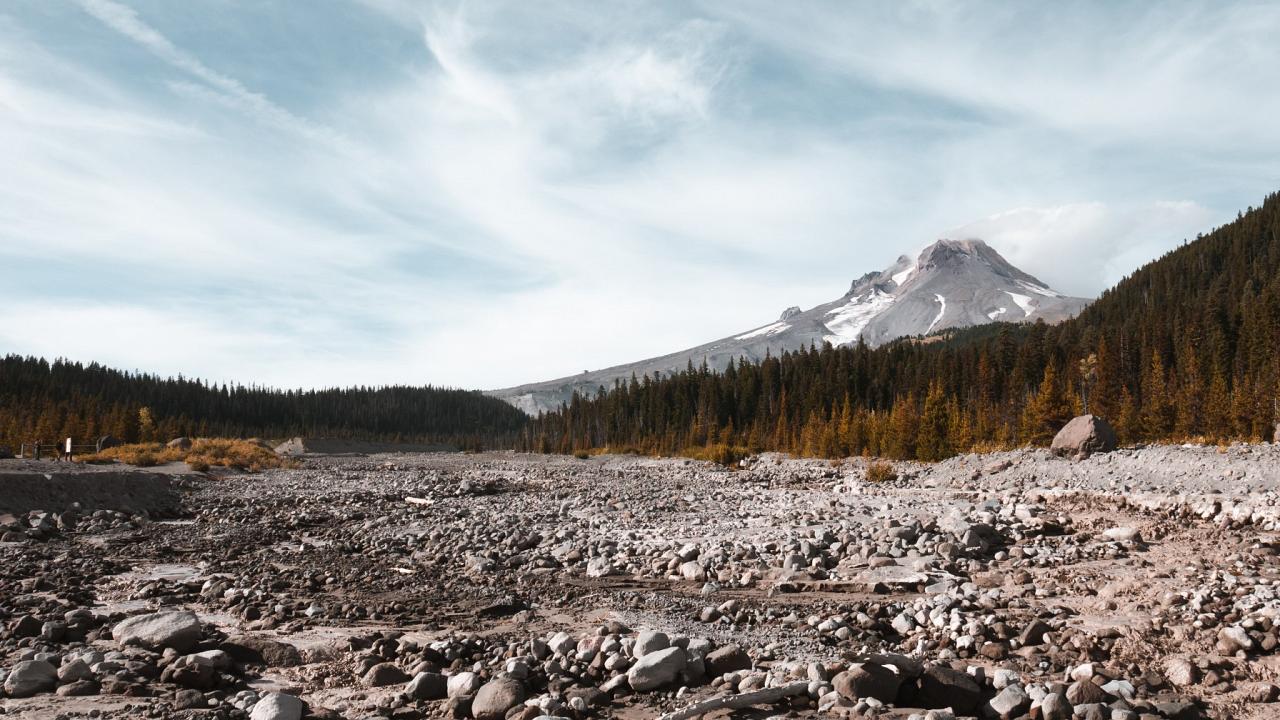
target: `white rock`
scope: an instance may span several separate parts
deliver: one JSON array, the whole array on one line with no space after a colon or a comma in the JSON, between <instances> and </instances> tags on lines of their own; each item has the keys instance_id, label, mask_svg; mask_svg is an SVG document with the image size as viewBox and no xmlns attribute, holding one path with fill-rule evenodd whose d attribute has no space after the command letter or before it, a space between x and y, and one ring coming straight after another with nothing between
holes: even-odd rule
<instances>
[{"instance_id":1,"label":"white rock","mask_svg":"<svg viewBox=\"0 0 1280 720\"><path fill-rule=\"evenodd\" d=\"M303 703L299 698L286 694L273 692L268 694L257 702L250 716L250 720L300 720L303 712Z\"/></svg>"}]
</instances>

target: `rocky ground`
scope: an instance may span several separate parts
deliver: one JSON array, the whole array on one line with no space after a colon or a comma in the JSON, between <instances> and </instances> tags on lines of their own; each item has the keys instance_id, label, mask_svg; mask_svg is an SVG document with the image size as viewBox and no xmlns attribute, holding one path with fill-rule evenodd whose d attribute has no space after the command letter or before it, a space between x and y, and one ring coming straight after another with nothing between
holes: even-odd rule
<instances>
[{"instance_id":1,"label":"rocky ground","mask_svg":"<svg viewBox=\"0 0 1280 720\"><path fill-rule=\"evenodd\" d=\"M894 481L867 483L864 461L827 462L759 456L735 471L687 460L442 454L309 457L302 468L243 475L173 477L182 497L180 512L151 516L137 508L76 508L74 496L55 506L0 516L0 708L14 717L379 718L693 717L724 703L755 704L744 717L806 717L1255 718L1280 717L1277 645L1280 640L1280 446L1242 445L1229 448L1153 447L1068 460L1029 450L952 459L937 465L898 464Z\"/></svg>"}]
</instances>

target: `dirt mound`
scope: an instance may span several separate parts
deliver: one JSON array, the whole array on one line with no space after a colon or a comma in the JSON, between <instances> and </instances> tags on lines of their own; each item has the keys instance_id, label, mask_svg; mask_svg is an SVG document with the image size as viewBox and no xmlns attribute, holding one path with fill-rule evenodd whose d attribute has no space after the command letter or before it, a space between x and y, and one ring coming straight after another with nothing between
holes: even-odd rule
<instances>
[{"instance_id":1,"label":"dirt mound","mask_svg":"<svg viewBox=\"0 0 1280 720\"><path fill-rule=\"evenodd\" d=\"M36 510L60 511L78 502L83 510L111 509L135 512L145 510L152 513L176 513L180 505L179 496L168 475L158 473L127 471L105 471L101 472L10 472L0 473L0 511L20 513Z\"/></svg>"}]
</instances>

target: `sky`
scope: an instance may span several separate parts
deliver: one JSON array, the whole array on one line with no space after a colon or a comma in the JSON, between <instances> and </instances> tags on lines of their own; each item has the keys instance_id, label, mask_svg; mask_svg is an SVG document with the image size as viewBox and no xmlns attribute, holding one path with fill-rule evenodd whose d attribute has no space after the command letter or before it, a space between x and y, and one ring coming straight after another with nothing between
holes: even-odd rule
<instances>
[{"instance_id":1,"label":"sky","mask_svg":"<svg viewBox=\"0 0 1280 720\"><path fill-rule=\"evenodd\" d=\"M413 2L397 0L8 0L0 6L0 353L62 357L157 373L287 387L426 383L487 389L558 377L670 352L769 323L787 306L808 307L840 297L853 279L944 237L981 237L1021 268L1063 292L1092 297L1142 265L1280 189L1280 4L1212 2L969 3L965 2Z\"/></svg>"}]
</instances>

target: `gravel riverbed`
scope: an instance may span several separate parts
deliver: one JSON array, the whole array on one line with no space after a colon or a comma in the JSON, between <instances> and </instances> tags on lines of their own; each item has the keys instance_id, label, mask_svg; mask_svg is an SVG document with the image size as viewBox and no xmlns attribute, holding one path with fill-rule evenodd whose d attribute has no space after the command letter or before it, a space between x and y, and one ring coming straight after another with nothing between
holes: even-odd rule
<instances>
[{"instance_id":1,"label":"gravel riverbed","mask_svg":"<svg viewBox=\"0 0 1280 720\"><path fill-rule=\"evenodd\" d=\"M870 484L862 458L833 462L762 455L732 469L681 459L432 453L307 457L301 468L242 474L172 476L180 507L150 513L140 507L89 507L51 485L47 507L0 514L0 709L12 717L303 718L653 718L701 704L715 717L974 717L1055 719L1280 718L1280 562L1280 445L1235 445L1230 447L1154 446L1068 460L1037 450L962 456L934 465L898 463L896 480ZM0 511L5 472L41 472L29 462L0 461ZM714 709L740 700L755 709Z\"/></svg>"}]
</instances>

